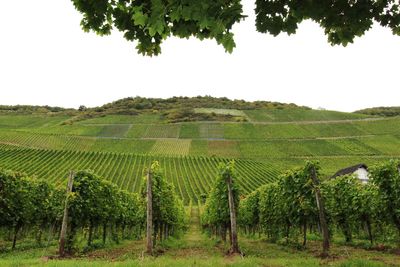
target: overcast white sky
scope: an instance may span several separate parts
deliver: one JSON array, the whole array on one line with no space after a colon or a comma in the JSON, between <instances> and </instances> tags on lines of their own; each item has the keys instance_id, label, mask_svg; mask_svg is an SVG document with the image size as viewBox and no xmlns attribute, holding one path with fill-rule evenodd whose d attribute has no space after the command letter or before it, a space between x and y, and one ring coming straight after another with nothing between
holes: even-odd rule
<instances>
[{"instance_id":1,"label":"overcast white sky","mask_svg":"<svg viewBox=\"0 0 400 267\"><path fill-rule=\"evenodd\" d=\"M328 44L321 28L312 22L302 23L296 35L274 37L256 32L254 24L253 0L244 0L244 9L249 18L234 27L237 46L232 54L226 54L223 48L214 41L205 41L170 38L162 46L162 53L159 57L148 58L137 54L134 43L129 43L117 32L105 38L83 32L79 25L81 17L69 0L24 0L14 1L0 0L0 104L17 104L54 105L66 107L77 107L82 104L89 106L97 106L125 97L139 95L149 97L191 96L201 95L224 96L234 99L277 101L344 111L352 111L366 107L386 105L400 106L399 66L400 58L400 37L393 36L390 31L377 25L365 35L347 47L333 47Z\"/></svg>"}]
</instances>

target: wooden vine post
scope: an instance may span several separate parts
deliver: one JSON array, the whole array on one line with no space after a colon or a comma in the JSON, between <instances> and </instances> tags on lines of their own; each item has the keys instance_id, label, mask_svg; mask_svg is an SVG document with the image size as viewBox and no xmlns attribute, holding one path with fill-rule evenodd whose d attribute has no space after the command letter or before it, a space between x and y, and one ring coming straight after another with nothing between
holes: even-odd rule
<instances>
[{"instance_id":1,"label":"wooden vine post","mask_svg":"<svg viewBox=\"0 0 400 267\"><path fill-rule=\"evenodd\" d=\"M325 208L323 200L321 196L320 187L320 183L317 177L316 170L314 165L312 165L311 168L311 177L314 185L317 204L319 215L320 224L322 232L323 238L323 251L321 255L323 257L328 257L329 255L330 244L329 237L329 233L325 212Z\"/></svg>"},{"instance_id":2,"label":"wooden vine post","mask_svg":"<svg viewBox=\"0 0 400 267\"><path fill-rule=\"evenodd\" d=\"M228 191L228 198L229 204L230 214L231 232L230 230L232 244L231 245L231 249L230 253L235 254L240 254L239 245L238 246L237 227L236 210L235 206L233 193L232 186L232 176L229 174L227 181Z\"/></svg>"},{"instance_id":3,"label":"wooden vine post","mask_svg":"<svg viewBox=\"0 0 400 267\"><path fill-rule=\"evenodd\" d=\"M152 197L152 176L151 171L149 168L147 175L147 218L146 239L146 252L151 255L153 254L153 243L152 239L153 221Z\"/></svg>"},{"instance_id":4,"label":"wooden vine post","mask_svg":"<svg viewBox=\"0 0 400 267\"><path fill-rule=\"evenodd\" d=\"M69 194L71 193L73 185L74 173L73 171L70 171L68 179L67 187L66 192L66 196L64 210L62 224L60 236L59 245L59 256L64 258L65 254L65 243L68 225L68 208L69 202L68 204Z\"/></svg>"}]
</instances>

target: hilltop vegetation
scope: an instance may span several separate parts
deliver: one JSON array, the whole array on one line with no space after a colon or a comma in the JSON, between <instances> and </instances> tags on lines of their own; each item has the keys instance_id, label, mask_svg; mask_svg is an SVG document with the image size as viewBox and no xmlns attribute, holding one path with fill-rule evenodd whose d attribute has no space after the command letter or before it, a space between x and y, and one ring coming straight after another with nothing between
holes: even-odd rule
<instances>
[{"instance_id":1,"label":"hilltop vegetation","mask_svg":"<svg viewBox=\"0 0 400 267\"><path fill-rule=\"evenodd\" d=\"M72 109L67 109L59 107L43 106L20 105L18 105L12 106L8 105L0 105L0 114L45 114L49 115L54 114L60 114L64 113L69 114L74 114L74 110Z\"/></svg>"},{"instance_id":2,"label":"hilltop vegetation","mask_svg":"<svg viewBox=\"0 0 400 267\"><path fill-rule=\"evenodd\" d=\"M390 117L399 116L400 114L400 107L376 107L372 108L369 108L356 111L355 112L355 113L369 115L374 115L379 116Z\"/></svg>"},{"instance_id":3,"label":"hilltop vegetation","mask_svg":"<svg viewBox=\"0 0 400 267\"><path fill-rule=\"evenodd\" d=\"M107 115L128 115L151 114L158 114L165 122L200 121L246 121L246 117L239 115L239 116L228 113L208 112L199 112L195 110L199 108L214 109L246 110L265 109L287 109L291 108L304 109L310 109L306 107L299 107L294 104L286 104L275 102L261 101L249 102L242 100L231 100L227 98L217 98L209 96L199 96L195 97L174 97L166 99L156 98L130 97L118 100L99 107L91 108L81 108L80 112L77 117L70 121L71 122L83 120L88 118L101 117Z\"/></svg>"},{"instance_id":4,"label":"hilltop vegetation","mask_svg":"<svg viewBox=\"0 0 400 267\"><path fill-rule=\"evenodd\" d=\"M165 110L191 108L205 108L228 109L241 109L239 110L250 109L275 108L281 109L284 108L295 108L300 107L294 104L286 104L277 102L259 101L250 102L243 100L231 100L225 97L218 98L209 96L198 96L196 97L174 97L166 99L158 98L129 97L127 98L121 99L94 109L96 111L108 111L108 113L117 113L126 110L138 111L139 110ZM301 107L306 109L306 107Z\"/></svg>"}]
</instances>

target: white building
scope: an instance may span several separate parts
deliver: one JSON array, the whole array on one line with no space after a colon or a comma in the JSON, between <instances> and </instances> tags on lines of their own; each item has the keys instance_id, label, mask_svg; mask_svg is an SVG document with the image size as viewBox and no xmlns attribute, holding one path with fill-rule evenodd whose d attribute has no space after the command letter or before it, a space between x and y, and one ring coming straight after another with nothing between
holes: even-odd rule
<instances>
[{"instance_id":1,"label":"white building","mask_svg":"<svg viewBox=\"0 0 400 267\"><path fill-rule=\"evenodd\" d=\"M350 175L354 174L362 183L367 183L369 179L368 174L368 169L367 165L363 164L359 164L357 165L356 165L342 169L335 173L332 177L333 178L340 176L346 175Z\"/></svg>"}]
</instances>

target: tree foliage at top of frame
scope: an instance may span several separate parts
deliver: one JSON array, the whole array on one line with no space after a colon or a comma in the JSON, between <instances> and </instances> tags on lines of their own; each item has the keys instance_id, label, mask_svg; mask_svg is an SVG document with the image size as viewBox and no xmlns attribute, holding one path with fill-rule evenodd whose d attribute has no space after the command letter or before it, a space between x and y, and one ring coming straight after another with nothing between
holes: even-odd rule
<instances>
[{"instance_id":1,"label":"tree foliage at top of frame","mask_svg":"<svg viewBox=\"0 0 400 267\"><path fill-rule=\"evenodd\" d=\"M235 46L233 35L230 31L234 23L239 21L243 18L242 11L242 6L239 0L155 0L148 1L137 0L72 0L77 10L83 14L81 25L84 31L93 31L100 35L109 35L114 27L124 33L124 37L128 40L138 42L137 48L139 53L150 56L157 55L161 52L161 46L162 41L171 36L176 36L182 38L196 37L200 39L215 39L218 43L223 45L227 52L231 52Z\"/></svg>"},{"instance_id":2,"label":"tree foliage at top of frame","mask_svg":"<svg viewBox=\"0 0 400 267\"><path fill-rule=\"evenodd\" d=\"M235 46L234 36L231 30L233 25L244 18L241 1L237 0L152 0L148 1L140 0L72 0L75 7L83 16L81 24L84 31L93 31L100 35L109 35L114 28L124 33L124 37L129 41L137 41L137 49L139 53L149 56L161 54L161 45L164 40L171 36L183 38L195 37L201 39L214 39L225 48L226 52L232 52ZM320 25L328 37L328 42L334 45L346 45L353 42L355 37L362 36L376 22L385 27L390 27L394 35L400 35L400 5L398 0L256 0L255 5L257 31L264 33L269 33L275 36L283 32L290 34L295 34L299 23L306 19L311 19Z\"/></svg>"},{"instance_id":3,"label":"tree foliage at top of frame","mask_svg":"<svg viewBox=\"0 0 400 267\"><path fill-rule=\"evenodd\" d=\"M328 42L334 45L346 45L353 42L354 38L361 36L370 29L375 21L384 26L392 29L393 34L400 35L400 14L399 1L393 0L288 0L256 0L256 24L257 30L263 33L269 33L275 36L283 32L290 34L295 34L299 23L306 19L310 19L318 23L324 29L325 33L328 37Z\"/></svg>"}]
</instances>

